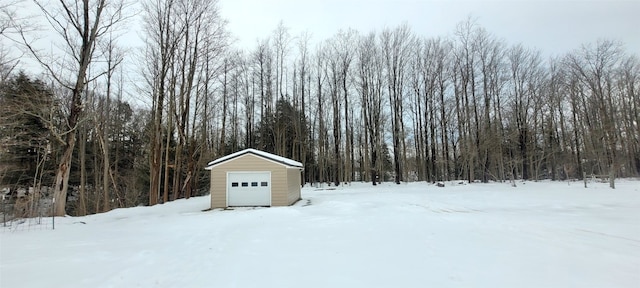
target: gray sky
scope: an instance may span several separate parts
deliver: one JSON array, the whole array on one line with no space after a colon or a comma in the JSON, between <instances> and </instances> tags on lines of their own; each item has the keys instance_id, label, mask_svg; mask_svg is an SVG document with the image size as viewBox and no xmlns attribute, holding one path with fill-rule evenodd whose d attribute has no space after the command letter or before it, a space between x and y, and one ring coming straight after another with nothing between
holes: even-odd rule
<instances>
[{"instance_id":1,"label":"gray sky","mask_svg":"<svg viewBox=\"0 0 640 288\"><path fill-rule=\"evenodd\" d=\"M247 49L254 49L257 40L270 36L281 20L294 37L305 31L311 32L313 43L330 38L341 29L353 28L362 33L391 28L406 22L417 35L430 37L441 36L451 36L457 24L470 16L477 19L477 23L489 32L511 44L522 43L525 47L541 49L544 56L560 55L602 38L623 41L627 52L640 57L640 0L586 0L576 1L562 0L558 1L510 0L492 1L428 0L219 0L221 15L229 21L228 29L237 39L236 46ZM121 44L129 47L130 51L142 46L139 16L128 24L125 34L120 39ZM40 67L11 47L16 44L1 38L0 42L14 56L20 59L19 68L38 74ZM45 52L53 54L60 40L41 30L36 45ZM32 6L31 1L24 1L19 12L39 16L40 12ZM41 18L42 27L48 27Z\"/></svg>"},{"instance_id":2,"label":"gray sky","mask_svg":"<svg viewBox=\"0 0 640 288\"><path fill-rule=\"evenodd\" d=\"M640 0L558 1L510 0L494 1L484 1L382 0L220 0L221 15L229 20L229 29L238 39L239 47L252 48L258 38L269 36L281 20L294 36L303 31L311 31L314 41L328 39L340 29L353 28L362 33L381 30L387 27L392 28L406 21L417 35L426 36L449 36L454 31L456 24L471 16L477 19L478 24L494 35L505 40L510 44L522 43L525 47L538 48L546 55L562 54L578 47L582 44L592 42L604 38L624 41L627 52L640 55Z\"/></svg>"}]
</instances>

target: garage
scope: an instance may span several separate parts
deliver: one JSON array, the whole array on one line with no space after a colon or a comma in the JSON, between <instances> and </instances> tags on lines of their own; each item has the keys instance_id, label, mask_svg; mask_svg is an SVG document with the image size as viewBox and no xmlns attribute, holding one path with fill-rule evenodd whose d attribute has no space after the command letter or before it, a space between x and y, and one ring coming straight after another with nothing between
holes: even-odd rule
<instances>
[{"instance_id":1,"label":"garage","mask_svg":"<svg viewBox=\"0 0 640 288\"><path fill-rule=\"evenodd\" d=\"M294 160L266 152L254 149L246 149L241 151L224 156L208 163L205 169L211 171L211 208L219 208L251 206L286 206L291 205L301 199L301 173L303 169L303 164Z\"/></svg>"},{"instance_id":2,"label":"garage","mask_svg":"<svg viewBox=\"0 0 640 288\"><path fill-rule=\"evenodd\" d=\"M271 177L270 172L229 172L227 178L228 206L271 206Z\"/></svg>"}]
</instances>

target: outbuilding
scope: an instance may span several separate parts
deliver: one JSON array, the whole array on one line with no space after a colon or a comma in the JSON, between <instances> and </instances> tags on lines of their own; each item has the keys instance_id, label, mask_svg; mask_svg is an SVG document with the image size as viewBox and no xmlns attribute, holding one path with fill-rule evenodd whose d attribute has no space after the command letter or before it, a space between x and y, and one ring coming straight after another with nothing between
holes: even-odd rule
<instances>
[{"instance_id":1,"label":"outbuilding","mask_svg":"<svg viewBox=\"0 0 640 288\"><path fill-rule=\"evenodd\" d=\"M210 187L211 201L211 208L222 208L238 206L289 206L301 199L301 172L303 168L302 163L283 157L255 149L247 149L219 158L209 163L205 169L211 171L211 183Z\"/></svg>"}]
</instances>

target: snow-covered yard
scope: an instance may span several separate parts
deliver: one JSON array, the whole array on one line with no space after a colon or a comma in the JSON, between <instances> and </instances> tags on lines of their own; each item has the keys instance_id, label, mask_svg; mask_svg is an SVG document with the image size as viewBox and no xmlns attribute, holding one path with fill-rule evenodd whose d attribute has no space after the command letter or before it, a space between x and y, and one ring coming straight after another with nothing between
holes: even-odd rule
<instances>
[{"instance_id":1,"label":"snow-covered yard","mask_svg":"<svg viewBox=\"0 0 640 288\"><path fill-rule=\"evenodd\" d=\"M202 211L209 207L209 197L199 197L156 206L121 209L94 216L58 218L55 231L0 231L0 287L348 287L640 287L640 180L621 180L614 191L602 183L591 183L586 190L580 182L519 182L515 188L506 183L459 185L452 182L442 189L428 183L386 184L375 187L360 183L331 190L303 189L303 200L291 207Z\"/></svg>"}]
</instances>

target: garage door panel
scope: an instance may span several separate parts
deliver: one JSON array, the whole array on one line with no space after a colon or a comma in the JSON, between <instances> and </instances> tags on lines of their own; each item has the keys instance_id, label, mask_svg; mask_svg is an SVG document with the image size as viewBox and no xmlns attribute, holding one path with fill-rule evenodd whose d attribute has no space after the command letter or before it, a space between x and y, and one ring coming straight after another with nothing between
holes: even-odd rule
<instances>
[{"instance_id":1,"label":"garage door panel","mask_svg":"<svg viewBox=\"0 0 640 288\"><path fill-rule=\"evenodd\" d=\"M228 206L271 206L271 176L270 172L229 172L227 176L227 194Z\"/></svg>"}]
</instances>

